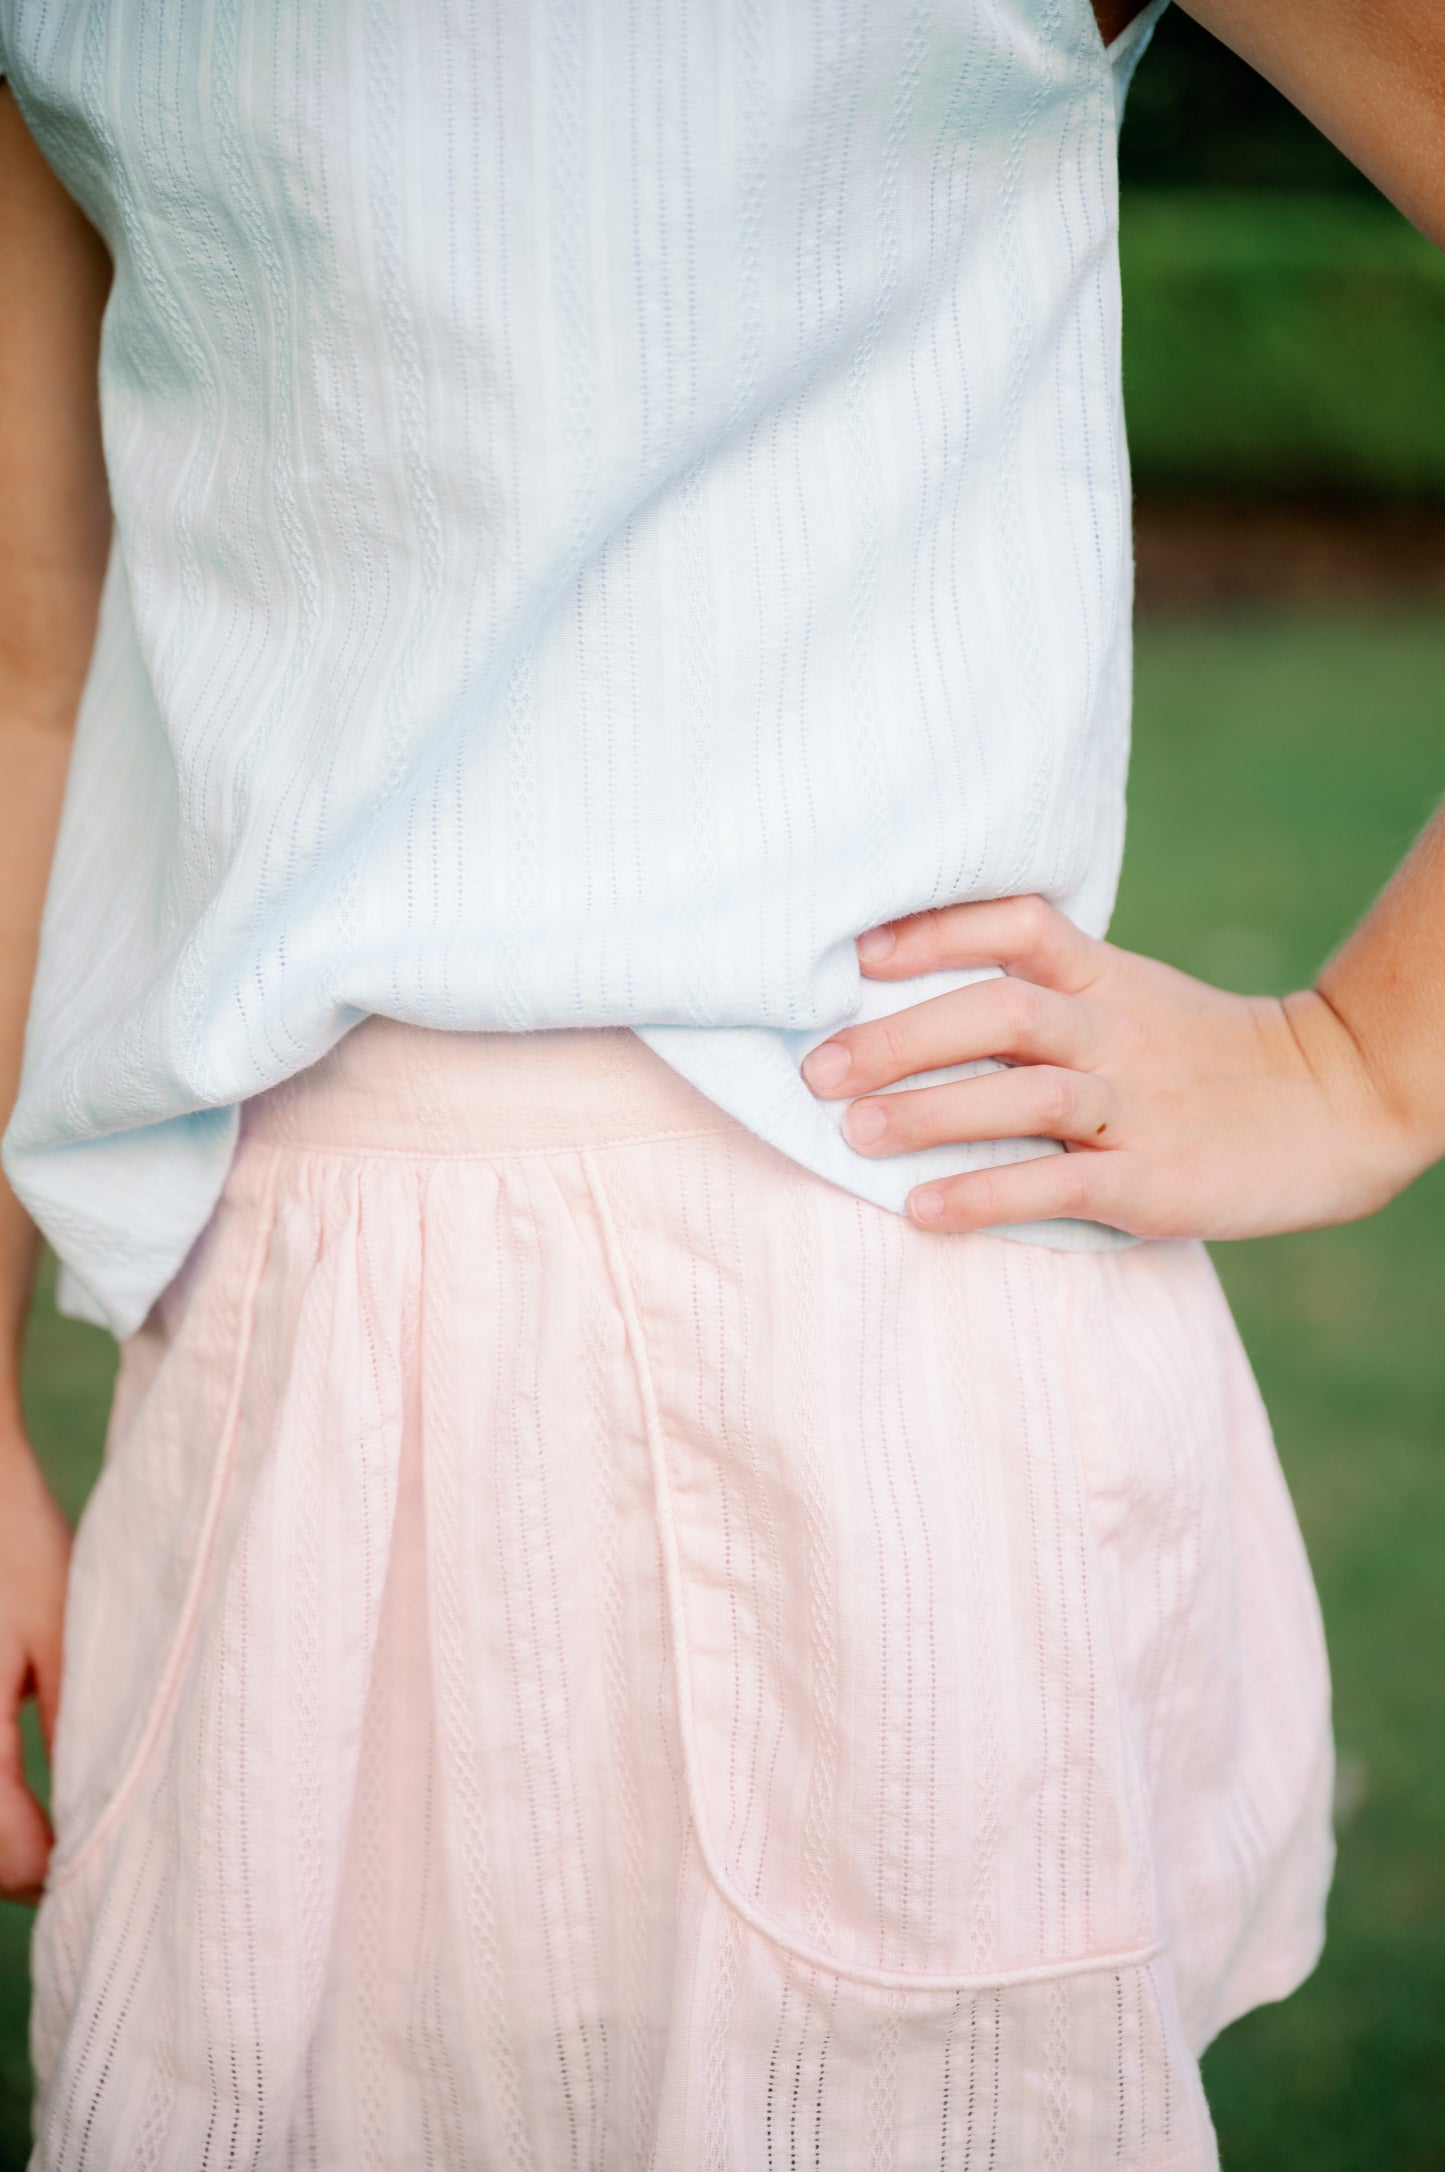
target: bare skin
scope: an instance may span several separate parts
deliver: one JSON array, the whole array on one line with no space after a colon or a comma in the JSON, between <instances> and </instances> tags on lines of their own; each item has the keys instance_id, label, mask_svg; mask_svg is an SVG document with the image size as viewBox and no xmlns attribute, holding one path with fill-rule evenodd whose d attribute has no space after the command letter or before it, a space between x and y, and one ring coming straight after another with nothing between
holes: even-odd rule
<instances>
[{"instance_id":1,"label":"bare skin","mask_svg":"<svg viewBox=\"0 0 1445 2172\"><path fill-rule=\"evenodd\" d=\"M7 1120L16 1090L42 901L54 843L76 709L92 643L110 525L95 391L99 324L110 275L109 260L93 231L40 159L7 89L0 89L0 290L6 297L0 352L0 741L0 1121ZM24 1430L19 1393L19 1355L36 1252L35 1230L0 1176L0 1893L33 1899L49 1860L50 1834L41 1807L24 1784L17 1713L34 1695L48 1743L59 1694L61 1625L70 1533L40 1474Z\"/></svg>"},{"instance_id":2,"label":"bare skin","mask_svg":"<svg viewBox=\"0 0 1445 2172\"><path fill-rule=\"evenodd\" d=\"M1114 41L1142 9L1147 0L1092 0L1093 10L1103 41L1108 44Z\"/></svg>"},{"instance_id":3,"label":"bare skin","mask_svg":"<svg viewBox=\"0 0 1445 2172\"><path fill-rule=\"evenodd\" d=\"M1077 1150L947 1184L936 1228L965 1228L1063 1213L1103 1218L1144 1233L1252 1234L1369 1214L1444 1151L1445 829L1438 823L1313 988L1275 1003L1232 996L1080 934L1037 899L969 905L896 923L892 948L862 968L885 979L972 961L1003 964L1006 976L833 1037L850 1066L826 1091L874 1108L888 1083L974 1054L1005 1056L1012 1068L956 1086L883 1096L891 1129L859 1151L887 1153L926 1140L1051 1133ZM110 266L100 243L38 156L7 89L0 92L0 505L0 1124L13 1105L41 911L76 710L93 636L109 523L96 395L96 356ZM1295 100L1437 243L1445 240L1445 29L1413 0L1186 0L1189 10ZM0 1178L0 1893L33 1898L44 1875L51 1835L22 1778L17 1715L34 1695L48 1737L55 1716L69 1534L24 1438L17 1365L35 1258L35 1232ZM1138 11L1137 0L1094 0L1102 36L1112 41Z\"/></svg>"}]
</instances>

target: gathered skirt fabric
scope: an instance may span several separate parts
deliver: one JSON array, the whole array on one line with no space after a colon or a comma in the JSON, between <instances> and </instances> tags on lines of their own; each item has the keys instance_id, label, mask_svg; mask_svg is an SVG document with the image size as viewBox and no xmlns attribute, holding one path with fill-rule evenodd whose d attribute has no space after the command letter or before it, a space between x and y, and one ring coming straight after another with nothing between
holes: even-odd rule
<instances>
[{"instance_id":1,"label":"gathered skirt fabric","mask_svg":"<svg viewBox=\"0 0 1445 2172\"><path fill-rule=\"evenodd\" d=\"M454 1035L368 1019L314 1068L249 1104L227 1188L197 1248L123 1356L103 1471L77 1534L55 1769L57 1848L33 1946L39 2172L399 2172L797 2172L1081 2172L1216 2164L1196 2055L1227 2020L1294 1987L1316 1960L1331 1862L1328 1684L1315 1596L1256 1386L1205 1249L1185 1242L1075 1255L987 1235L933 1235L806 1172L717 1109L625 1029Z\"/></svg>"}]
</instances>

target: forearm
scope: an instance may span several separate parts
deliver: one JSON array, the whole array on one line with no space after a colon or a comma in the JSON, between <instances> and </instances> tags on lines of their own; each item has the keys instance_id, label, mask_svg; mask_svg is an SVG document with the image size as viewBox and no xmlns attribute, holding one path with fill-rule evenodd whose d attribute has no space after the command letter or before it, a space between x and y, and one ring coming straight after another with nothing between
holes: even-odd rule
<instances>
[{"instance_id":1,"label":"forearm","mask_svg":"<svg viewBox=\"0 0 1445 2172\"><path fill-rule=\"evenodd\" d=\"M0 373L0 779L0 1126L9 1121L18 1080L42 906L53 849L73 727L92 646L110 527L97 395L98 344L111 267L103 245L39 156L8 87L0 90ZM18 1439L18 1358L33 1270L36 1236L13 1194L0 1176L0 1444Z\"/></svg>"},{"instance_id":2,"label":"forearm","mask_svg":"<svg viewBox=\"0 0 1445 2172\"><path fill-rule=\"evenodd\" d=\"M0 685L0 751L5 787L0 799L0 1124L8 1122L17 1086L42 905L66 774L71 734L62 725L31 720ZM18 1367L36 1252L36 1232L8 1184L0 1174L0 1452L18 1430Z\"/></svg>"},{"instance_id":3,"label":"forearm","mask_svg":"<svg viewBox=\"0 0 1445 2172\"><path fill-rule=\"evenodd\" d=\"M1177 0L1182 7L1288 97L1436 244L1445 248L1445 11L1417 0Z\"/></svg>"}]
</instances>

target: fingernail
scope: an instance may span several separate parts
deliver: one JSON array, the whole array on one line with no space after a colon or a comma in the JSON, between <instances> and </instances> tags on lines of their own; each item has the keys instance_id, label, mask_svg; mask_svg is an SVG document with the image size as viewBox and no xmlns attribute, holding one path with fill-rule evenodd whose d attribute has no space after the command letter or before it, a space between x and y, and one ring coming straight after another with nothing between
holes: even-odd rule
<instances>
[{"instance_id":1,"label":"fingernail","mask_svg":"<svg viewBox=\"0 0 1445 2172\"><path fill-rule=\"evenodd\" d=\"M896 938L892 930L884 925L862 933L856 940L857 954L861 962L879 962L890 954L896 946Z\"/></svg>"},{"instance_id":2,"label":"fingernail","mask_svg":"<svg viewBox=\"0 0 1445 2172\"><path fill-rule=\"evenodd\" d=\"M861 1101L850 1106L845 1122L850 1137L856 1144L867 1145L876 1142L887 1128L887 1114L877 1102Z\"/></svg>"},{"instance_id":3,"label":"fingernail","mask_svg":"<svg viewBox=\"0 0 1445 2172\"><path fill-rule=\"evenodd\" d=\"M820 1045L803 1060L802 1071L810 1086L827 1089L839 1084L849 1071L850 1059L846 1047L834 1040Z\"/></svg>"},{"instance_id":4,"label":"fingernail","mask_svg":"<svg viewBox=\"0 0 1445 2172\"><path fill-rule=\"evenodd\" d=\"M909 1195L908 1205L914 1218L919 1222L932 1223L941 1219L944 1212L944 1198L939 1190L928 1188Z\"/></svg>"}]
</instances>

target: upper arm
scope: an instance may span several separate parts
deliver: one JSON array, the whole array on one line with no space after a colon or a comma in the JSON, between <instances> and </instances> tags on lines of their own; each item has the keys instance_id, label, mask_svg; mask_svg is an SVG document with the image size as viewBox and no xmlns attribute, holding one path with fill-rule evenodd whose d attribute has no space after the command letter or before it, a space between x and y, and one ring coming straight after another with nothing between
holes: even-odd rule
<instances>
[{"instance_id":1,"label":"upper arm","mask_svg":"<svg viewBox=\"0 0 1445 2172\"><path fill-rule=\"evenodd\" d=\"M43 160L7 86L0 85L0 424L0 705L35 722L69 724L88 665L110 530L97 386L100 325L112 269L103 243Z\"/></svg>"},{"instance_id":2,"label":"upper arm","mask_svg":"<svg viewBox=\"0 0 1445 2172\"><path fill-rule=\"evenodd\" d=\"M1421 0L1179 0L1184 9L1272 83L1302 111L1436 244L1445 249L1445 10Z\"/></svg>"}]
</instances>

